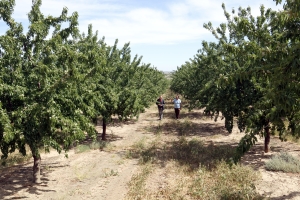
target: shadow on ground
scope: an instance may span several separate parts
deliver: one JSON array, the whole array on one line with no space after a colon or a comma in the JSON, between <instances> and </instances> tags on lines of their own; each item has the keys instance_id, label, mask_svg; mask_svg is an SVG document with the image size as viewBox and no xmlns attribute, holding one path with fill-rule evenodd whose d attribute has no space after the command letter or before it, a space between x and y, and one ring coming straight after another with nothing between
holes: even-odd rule
<instances>
[{"instance_id":1,"label":"shadow on ground","mask_svg":"<svg viewBox=\"0 0 300 200\"><path fill-rule=\"evenodd\" d=\"M256 145L251 148L242 158L241 161L242 164L250 166L254 169L257 170L260 168L264 167L265 163L264 159L270 159L272 155L270 154L265 154L263 153L264 147L264 145L262 144L258 145Z\"/></svg>"},{"instance_id":2,"label":"shadow on ground","mask_svg":"<svg viewBox=\"0 0 300 200\"><path fill-rule=\"evenodd\" d=\"M241 161L244 165L249 165L256 170L265 166L265 160L271 159L271 157L275 154L279 153L282 151L286 151L290 149L293 149L293 151L298 151L299 147L295 147L295 146L296 145L289 142L282 142L278 137L274 136L272 136L270 140L275 142L270 146L270 152L268 153L264 153L264 145L262 144L257 144L252 147L251 148L242 158ZM290 147L290 145L293 145L294 147Z\"/></svg>"},{"instance_id":3,"label":"shadow on ground","mask_svg":"<svg viewBox=\"0 0 300 200\"><path fill-rule=\"evenodd\" d=\"M131 149L127 154L134 158L138 158L142 164L150 161L154 163L158 164L162 167L166 167L165 166L169 160L176 161L181 165L188 166L192 170L197 170L201 164L201 166L205 166L208 170L212 170L218 162L223 160L227 162L230 162L235 153L236 146L226 143L222 142L214 143L204 143L203 141L194 139L189 141L184 138L186 137L182 137L177 141L167 141L163 144L153 144L146 148L142 148L136 147Z\"/></svg>"},{"instance_id":4,"label":"shadow on ground","mask_svg":"<svg viewBox=\"0 0 300 200\"><path fill-rule=\"evenodd\" d=\"M147 127L146 130L148 133L155 134L175 135L180 136L196 136L205 137L219 135L227 136L231 134L223 127L213 122L211 122L195 123L195 122L188 120L175 120L173 121L168 121L157 124L152 125Z\"/></svg>"},{"instance_id":5,"label":"shadow on ground","mask_svg":"<svg viewBox=\"0 0 300 200\"><path fill-rule=\"evenodd\" d=\"M295 199L295 197L300 197L300 192L291 192L290 194L277 197L272 197L271 200L284 200L291 199Z\"/></svg>"},{"instance_id":6,"label":"shadow on ground","mask_svg":"<svg viewBox=\"0 0 300 200\"><path fill-rule=\"evenodd\" d=\"M208 120L212 120L213 118L209 115L204 114L203 111L199 110L192 111L188 111L184 109L185 110L181 110L179 116L180 119L197 119ZM165 109L163 113L163 118L166 119L175 119L175 112L173 108L168 108L170 109ZM158 120L158 110L157 112L149 114L150 117L155 119L157 118Z\"/></svg>"},{"instance_id":7,"label":"shadow on ground","mask_svg":"<svg viewBox=\"0 0 300 200\"><path fill-rule=\"evenodd\" d=\"M39 195L39 194L47 192L52 192L56 190L53 190L47 189L47 184L49 181L48 177L48 173L52 171L48 168L49 169L45 170L45 164L41 164L41 183L39 184L35 184L31 181L33 181L33 173L32 168L31 166L27 166L24 164L20 165L17 165L12 167L8 167L1 170L0 173L1 173L0 180L0 199L3 199L8 196L13 196L9 199L27 199L27 197L18 195L18 192L22 190L26 189L26 192L33 194ZM52 163L50 168L55 168L64 167L66 166L62 166L58 163ZM40 186L44 187L44 189L40 189L42 188Z\"/></svg>"}]
</instances>

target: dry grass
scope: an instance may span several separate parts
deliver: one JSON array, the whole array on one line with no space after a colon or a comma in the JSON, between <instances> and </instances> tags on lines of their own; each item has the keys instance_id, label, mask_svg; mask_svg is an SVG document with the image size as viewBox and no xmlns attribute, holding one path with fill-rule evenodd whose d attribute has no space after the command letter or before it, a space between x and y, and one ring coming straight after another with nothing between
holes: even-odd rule
<instances>
[{"instance_id":1,"label":"dry grass","mask_svg":"<svg viewBox=\"0 0 300 200\"><path fill-rule=\"evenodd\" d=\"M1 159L1 162L0 169L12 166L14 165L23 163L29 161L31 159L31 155L29 155L23 156L22 154L18 153L14 153L10 155L9 156L7 159Z\"/></svg>"},{"instance_id":2,"label":"dry grass","mask_svg":"<svg viewBox=\"0 0 300 200\"><path fill-rule=\"evenodd\" d=\"M200 124L194 120L210 121L205 119L210 117L198 112L190 112L185 108L181 110L181 120L174 120L173 111L167 110L164 114L164 119L157 123L153 123L144 131L156 137L150 139L145 137L130 147L127 151L127 158L132 158L139 159L140 167L140 172L133 176L129 184L129 191L125 199L170 199L174 200L203 199L264 199L256 191L254 184L260 177L252 168L244 166L231 164L231 159L235 152L235 147L225 143L221 143L215 144L206 140L225 136L229 134L214 125L207 123ZM169 98L175 94L167 94L166 97Z\"/></svg>"},{"instance_id":3,"label":"dry grass","mask_svg":"<svg viewBox=\"0 0 300 200\"><path fill-rule=\"evenodd\" d=\"M13 166L19 164L29 161L32 157L32 154L30 152L29 147L26 147L26 152L27 150L28 154L24 156L20 153L17 151L9 154L7 158L5 159L1 159L0 162L0 169L4 169L4 168ZM0 153L0 158L2 155L0 151Z\"/></svg>"},{"instance_id":4,"label":"dry grass","mask_svg":"<svg viewBox=\"0 0 300 200\"><path fill-rule=\"evenodd\" d=\"M146 165L144 165L141 169L139 173L135 174L128 185L130 189L129 190L125 199L130 199L143 200L147 194L147 188L145 187L145 183L147 179L151 173L152 169L152 165L150 164Z\"/></svg>"},{"instance_id":5,"label":"dry grass","mask_svg":"<svg viewBox=\"0 0 300 200\"><path fill-rule=\"evenodd\" d=\"M125 199L210 199L264 199L256 192L254 181L259 180L259 175L252 168L239 165L233 165L229 164L231 159L235 152L235 147L225 144L216 145L212 143L208 143L198 137L191 137L191 132L195 132L195 127L190 119L187 118L180 121L166 120L150 127L148 131L155 134L155 138L151 140L144 138L134 144L127 152L127 158L135 158L139 159L140 166L140 172L133 176L129 184L129 191Z\"/></svg>"}]
</instances>

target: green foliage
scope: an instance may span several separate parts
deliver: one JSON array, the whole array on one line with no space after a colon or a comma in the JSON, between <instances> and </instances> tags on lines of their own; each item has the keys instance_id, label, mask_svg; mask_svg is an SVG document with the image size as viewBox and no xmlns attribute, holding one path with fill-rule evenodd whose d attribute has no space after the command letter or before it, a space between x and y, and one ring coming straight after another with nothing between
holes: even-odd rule
<instances>
[{"instance_id":1,"label":"green foliage","mask_svg":"<svg viewBox=\"0 0 300 200\"><path fill-rule=\"evenodd\" d=\"M124 45L122 49L117 49L118 39L113 46L111 47L103 43L102 44L105 48L105 58L106 62L101 77L98 78L96 82L97 87L95 91L102 95L100 96L104 99L103 106L98 107L98 114L109 120L112 115L116 115L121 119L136 117L142 112L143 112L145 107L149 107L155 97L164 91L168 87L166 78L165 78L163 73L152 67L148 64L141 64L142 57L137 58L137 54L131 61L131 57L129 43Z\"/></svg>"},{"instance_id":2,"label":"green foliage","mask_svg":"<svg viewBox=\"0 0 300 200\"><path fill-rule=\"evenodd\" d=\"M103 38L98 40L98 33L94 34L91 24L88 28L88 33L80 35L78 29L78 15L75 11L71 16L68 16L67 8L63 9L61 15L56 17L50 15L46 17L40 12L41 0L33 0L32 9L28 14L29 25L27 33L23 33L23 28L22 24L15 22L12 17L15 1L11 0L2 0L0 4L0 19L7 23L8 29L4 35L0 36L0 147L3 159L7 157L9 153L19 150L23 155L27 154L25 145L29 145L32 156L39 159L41 147L47 151L53 148L59 152L66 151L79 142L87 137L96 138L96 132L93 122L100 116L107 120L113 115L117 115L121 119L125 119L135 117L152 103L154 99L168 87L164 74L148 64L141 64L142 57L131 58L129 43L119 50L116 42L112 47L106 44ZM63 29L62 24L70 24ZM52 35L48 32L53 29Z\"/></svg>"},{"instance_id":3,"label":"green foliage","mask_svg":"<svg viewBox=\"0 0 300 200\"><path fill-rule=\"evenodd\" d=\"M17 149L25 155L25 144L28 144L33 156L39 156L39 148L43 146L47 152L51 146L59 152L69 148L72 143L85 138L85 133L91 134L95 133L93 126L89 122L89 118L82 114L84 104L83 100L76 89L76 83L82 81L83 76L79 70L84 63L80 59L80 53L76 51L76 47L73 41L78 37L78 15L75 11L71 16L67 16L67 8L63 9L62 14L58 17L48 16L46 17L40 12L41 0L33 1L32 9L28 15L30 25L27 33L22 33L23 29L21 24L15 22L11 17L13 9L14 1L1 1L1 7L7 7L10 9L1 9L0 16L7 24L9 28L5 35L0 36L0 44L1 50L0 63L1 67L0 71L1 81L0 97L1 103L1 116L4 120L0 122L2 128L0 141L3 157L7 157L8 153ZM61 28L62 22L68 22L69 26L65 28ZM48 38L51 27L55 28L53 34Z\"/></svg>"},{"instance_id":4,"label":"green foliage","mask_svg":"<svg viewBox=\"0 0 300 200\"><path fill-rule=\"evenodd\" d=\"M265 164L266 169L272 171L281 171L291 173L299 173L300 171L300 160L297 158L286 152L280 152L280 153L275 155L268 161Z\"/></svg>"}]
</instances>

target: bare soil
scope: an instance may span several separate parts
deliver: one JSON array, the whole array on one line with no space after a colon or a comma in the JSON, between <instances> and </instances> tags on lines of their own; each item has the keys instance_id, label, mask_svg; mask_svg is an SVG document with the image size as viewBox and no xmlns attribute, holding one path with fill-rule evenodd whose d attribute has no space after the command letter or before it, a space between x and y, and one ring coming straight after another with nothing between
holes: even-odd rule
<instances>
[{"instance_id":1,"label":"bare soil","mask_svg":"<svg viewBox=\"0 0 300 200\"><path fill-rule=\"evenodd\" d=\"M43 199L47 200L70 199L74 200L78 199L101 200L118 200L125 199L128 189L128 184L131 179L139 170L140 166L137 159L127 157L126 154L133 144L143 139L150 141L154 139L162 124L168 127L167 133L161 136L166 140L172 140L178 136L178 129L175 129L176 123L184 123L184 119L189 119L195 131L187 134L187 137L196 137L201 139L214 145L225 144L237 145L240 138L243 134L236 129L229 135L224 128L224 121L220 120L216 121L204 116L200 110L190 112L183 110L178 121L174 119L174 112L170 105L164 112L164 116L163 120L159 121L155 105L143 113L141 114L138 120L131 120L126 122L110 124L107 129L109 145L103 150L97 149L79 153L74 150L68 151L68 158L54 151L50 153L42 155L42 184L32 184L32 159L27 163L10 167L0 171L0 199ZM275 200L288 199L300 199L300 174L294 174L279 172L265 171L264 163L274 154L284 150L300 157L300 147L294 143L288 142L281 142L278 138L273 137L270 144L271 152L266 154L263 153L263 140L261 140L243 157L241 162L245 165L249 165L261 174L261 179L257 181L256 186L258 193ZM176 180L176 172L169 171L169 163L161 166L152 173L148 184L150 189L154 185L163 191L166 178ZM97 126L98 132L101 133L102 126Z\"/></svg>"}]
</instances>

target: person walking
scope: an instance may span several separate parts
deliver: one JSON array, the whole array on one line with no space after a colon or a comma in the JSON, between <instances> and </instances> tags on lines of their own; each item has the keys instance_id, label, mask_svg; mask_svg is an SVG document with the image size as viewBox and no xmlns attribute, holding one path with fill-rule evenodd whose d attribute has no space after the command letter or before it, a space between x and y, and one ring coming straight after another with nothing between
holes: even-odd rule
<instances>
[{"instance_id":1,"label":"person walking","mask_svg":"<svg viewBox=\"0 0 300 200\"><path fill-rule=\"evenodd\" d=\"M163 112L165 103L164 98L163 100L162 96L161 96L157 99L156 104L158 107L159 116L159 120L162 120L163 116Z\"/></svg>"},{"instance_id":2,"label":"person walking","mask_svg":"<svg viewBox=\"0 0 300 200\"><path fill-rule=\"evenodd\" d=\"M177 95L172 101L174 104L175 115L177 120L179 119L179 117L181 106L181 100L179 99L179 95Z\"/></svg>"}]
</instances>

